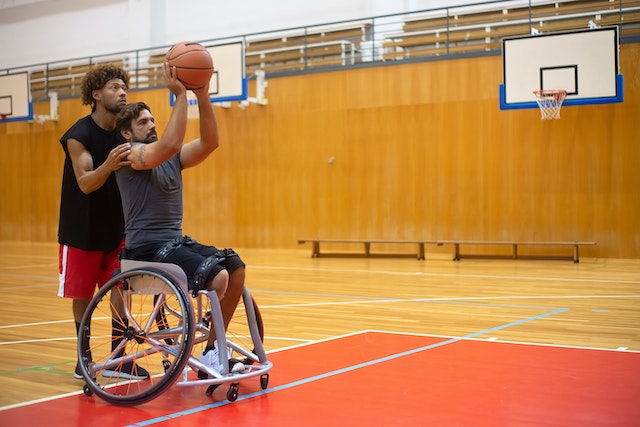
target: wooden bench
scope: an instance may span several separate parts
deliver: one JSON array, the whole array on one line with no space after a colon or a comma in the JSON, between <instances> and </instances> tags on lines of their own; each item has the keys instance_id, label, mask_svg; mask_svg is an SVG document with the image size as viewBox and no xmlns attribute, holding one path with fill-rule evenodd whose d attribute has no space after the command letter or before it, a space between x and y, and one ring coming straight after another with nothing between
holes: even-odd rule
<instances>
[{"instance_id":1,"label":"wooden bench","mask_svg":"<svg viewBox=\"0 0 640 427\"><path fill-rule=\"evenodd\" d=\"M573 241L545 242L547 241L483 241L461 240L443 240L438 242L440 244L452 244L454 247L453 260L458 261L463 258L499 258L522 259L546 259L571 260L575 263L579 263L579 246L592 246L597 244L595 242ZM518 252L518 246L542 246L569 247L573 249L572 255L563 256L547 255L520 255ZM460 250L460 245L476 245L511 246L511 255L483 254L462 254Z\"/></svg>"},{"instance_id":2,"label":"wooden bench","mask_svg":"<svg viewBox=\"0 0 640 427\"><path fill-rule=\"evenodd\" d=\"M343 26L332 26L317 28L319 27L311 28L307 31L301 30L290 31L271 38L263 39L255 39L251 37L247 37L246 42L246 52L250 53L282 48L302 47L315 44L341 40L345 40L354 43L365 40L366 34L370 31L371 23L356 23Z\"/></svg>"},{"instance_id":3,"label":"wooden bench","mask_svg":"<svg viewBox=\"0 0 640 427\"><path fill-rule=\"evenodd\" d=\"M302 47L296 46L297 47L272 49L263 51L259 51L248 53L247 52L245 61L248 66L266 63L280 63L290 61L302 62L302 58L304 57L304 52Z\"/></svg>"},{"instance_id":4,"label":"wooden bench","mask_svg":"<svg viewBox=\"0 0 640 427\"><path fill-rule=\"evenodd\" d=\"M410 33L400 33L387 36L390 40L384 42L382 47L408 47L430 45L438 43L443 45L448 42L466 41L473 40L483 40L488 36L488 32L484 29L475 28L468 31L458 31L434 30L418 31Z\"/></svg>"},{"instance_id":5,"label":"wooden bench","mask_svg":"<svg viewBox=\"0 0 640 427\"><path fill-rule=\"evenodd\" d=\"M130 88L134 88L138 89L143 88L148 88L162 86L166 84L163 76L163 72L161 68L148 67L146 68L140 68L136 70L130 72Z\"/></svg>"},{"instance_id":6,"label":"wooden bench","mask_svg":"<svg viewBox=\"0 0 640 427\"><path fill-rule=\"evenodd\" d=\"M320 243L355 244L360 244L364 246L364 257L381 256L414 256L419 260L425 260L425 252L424 248L426 244L437 244L437 241L417 240L386 240L364 239L299 239L298 244L312 243L312 257L329 256L358 256L358 253L349 253L339 252L321 253L320 248ZM417 250L416 254L402 253L397 253L371 254L371 244L408 244L416 246Z\"/></svg>"},{"instance_id":7,"label":"wooden bench","mask_svg":"<svg viewBox=\"0 0 640 427\"><path fill-rule=\"evenodd\" d=\"M553 32L583 28L587 28L590 20L599 25L621 24L620 5L606 0L586 0L578 2L556 2L534 6L513 8L501 7L474 11L454 8L448 11L449 15L414 16L404 21L402 32L385 35L383 59L401 59L408 57L448 54L456 51L463 52L482 50L494 50L503 37L529 34L531 25L541 32ZM622 13L628 15L632 21L636 7L622 7ZM483 40L486 46L482 46Z\"/></svg>"},{"instance_id":8,"label":"wooden bench","mask_svg":"<svg viewBox=\"0 0 640 427\"><path fill-rule=\"evenodd\" d=\"M46 79L36 80L30 83L32 98L37 99L49 97L49 92L56 92L59 97L76 96L81 96L81 88L82 76L77 75L72 77L55 77Z\"/></svg>"},{"instance_id":9,"label":"wooden bench","mask_svg":"<svg viewBox=\"0 0 640 427\"><path fill-rule=\"evenodd\" d=\"M403 31L409 32L440 28L447 28L454 29L460 26L490 25L500 22L517 21L524 20L529 21L530 17L533 22L552 16L569 15L587 11L597 12L611 10L619 10L619 3L606 0L583 0L579 1L564 1L521 7L500 6L479 10L472 10L453 7L448 16L439 14L427 16L415 16L405 20L403 24Z\"/></svg>"},{"instance_id":10,"label":"wooden bench","mask_svg":"<svg viewBox=\"0 0 640 427\"><path fill-rule=\"evenodd\" d=\"M607 20L603 20L602 22L597 22L598 24L603 26L612 25L618 24L620 29L620 36L635 36L640 35L640 8L633 8L634 10L623 12L621 24L619 19L615 19L615 17L611 17Z\"/></svg>"},{"instance_id":11,"label":"wooden bench","mask_svg":"<svg viewBox=\"0 0 640 427\"><path fill-rule=\"evenodd\" d=\"M30 76L30 86L32 99L36 100L48 98L50 92L54 91L61 97L81 96L81 86L82 80L87 72L93 67L99 64L112 64L123 68L124 62L116 60L103 62L96 64L91 64L65 65L32 72Z\"/></svg>"},{"instance_id":12,"label":"wooden bench","mask_svg":"<svg viewBox=\"0 0 640 427\"><path fill-rule=\"evenodd\" d=\"M334 40L311 44L283 47L268 49L260 51L254 51L245 53L247 69L263 69L269 71L275 71L277 68L282 69L292 68L303 68L305 63L309 65L334 64L340 65L353 64L355 60L355 44L347 40Z\"/></svg>"},{"instance_id":13,"label":"wooden bench","mask_svg":"<svg viewBox=\"0 0 640 427\"><path fill-rule=\"evenodd\" d=\"M163 52L149 55L148 58L137 58L135 62L131 64L128 70L130 79L130 88L148 88L162 86L166 84L164 80L163 65L166 60L166 54Z\"/></svg>"},{"instance_id":14,"label":"wooden bench","mask_svg":"<svg viewBox=\"0 0 640 427\"><path fill-rule=\"evenodd\" d=\"M454 246L453 260L458 261L464 258L491 258L516 259L572 260L575 264L579 262L579 246L595 246L596 242L578 241L511 241L445 240L392 240L370 239L299 239L298 244L312 243L312 257L331 256L359 256L359 253L332 252L326 253L320 250L320 243L349 244L358 244L363 245L365 257L380 256L416 256L418 260L425 260L425 245L432 244L439 246L450 244ZM573 249L572 255L561 256L555 255L522 255L518 253L518 246L569 247ZM511 254L461 254L460 245L478 245L511 246ZM417 246L416 254L383 253L371 254L371 244L408 244Z\"/></svg>"},{"instance_id":15,"label":"wooden bench","mask_svg":"<svg viewBox=\"0 0 640 427\"><path fill-rule=\"evenodd\" d=\"M432 55L437 55L460 52L499 50L502 46L501 38L506 36L523 35L530 33L529 21L524 20L487 23L482 25L442 28L387 34L383 46L384 50L383 59L401 59L405 57Z\"/></svg>"},{"instance_id":16,"label":"wooden bench","mask_svg":"<svg viewBox=\"0 0 640 427\"><path fill-rule=\"evenodd\" d=\"M494 50L496 51L502 49L502 45L499 41L492 43L461 43L457 44L453 43L447 46L445 42L439 45L425 46L419 46L412 48L405 48L403 51L383 53L383 60L398 60L420 56L435 56L456 54L482 51L483 52Z\"/></svg>"},{"instance_id":17,"label":"wooden bench","mask_svg":"<svg viewBox=\"0 0 640 427\"><path fill-rule=\"evenodd\" d=\"M452 13L448 16L436 15L420 17L415 17L405 20L403 24L403 31L409 32L443 28L456 29L457 27L482 26L503 22L526 20L528 21L530 15L546 16L550 14L557 13L558 8L556 3L549 5L534 6L521 8L508 8L502 7L476 11L462 11L459 13Z\"/></svg>"},{"instance_id":18,"label":"wooden bench","mask_svg":"<svg viewBox=\"0 0 640 427\"><path fill-rule=\"evenodd\" d=\"M276 65L261 63L254 65L247 65L247 72L258 70L262 70L266 72L290 71L293 70L300 70L304 69L305 65L303 62L297 61L299 62L292 62L276 64Z\"/></svg>"}]
</instances>

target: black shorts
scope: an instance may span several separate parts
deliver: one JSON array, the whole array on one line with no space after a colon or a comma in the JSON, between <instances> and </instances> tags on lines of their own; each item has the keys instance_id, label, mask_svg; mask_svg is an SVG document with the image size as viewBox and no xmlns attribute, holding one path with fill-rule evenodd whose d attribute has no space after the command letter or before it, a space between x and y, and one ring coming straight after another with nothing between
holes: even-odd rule
<instances>
[{"instance_id":1,"label":"black shorts","mask_svg":"<svg viewBox=\"0 0 640 427\"><path fill-rule=\"evenodd\" d=\"M183 239L186 243L177 245L169 251L165 255L161 262L172 263L178 265L183 269L188 279L189 290L193 288L194 277L197 270L204 260L212 256L221 256L223 252L214 246L203 245L191 239ZM122 249L121 258L143 261L155 261L156 255L166 244L154 244L152 245L146 245L132 249ZM214 277L218 272L226 269L230 275L238 268L246 266L239 256L234 252L229 256L225 256L225 259L219 264L215 266L210 277Z\"/></svg>"}]
</instances>

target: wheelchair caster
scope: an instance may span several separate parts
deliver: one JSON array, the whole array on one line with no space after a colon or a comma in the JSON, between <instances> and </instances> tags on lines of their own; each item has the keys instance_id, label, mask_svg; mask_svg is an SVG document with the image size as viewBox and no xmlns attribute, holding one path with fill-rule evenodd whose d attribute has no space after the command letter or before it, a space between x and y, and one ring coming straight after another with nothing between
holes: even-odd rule
<instances>
[{"instance_id":1,"label":"wheelchair caster","mask_svg":"<svg viewBox=\"0 0 640 427\"><path fill-rule=\"evenodd\" d=\"M232 402L237 400L238 396L239 384L237 383L232 383L227 393L227 399Z\"/></svg>"},{"instance_id":2,"label":"wheelchair caster","mask_svg":"<svg viewBox=\"0 0 640 427\"><path fill-rule=\"evenodd\" d=\"M270 374L262 374L260 378L260 385L263 390L267 388L268 387L269 375Z\"/></svg>"},{"instance_id":3,"label":"wheelchair caster","mask_svg":"<svg viewBox=\"0 0 640 427\"><path fill-rule=\"evenodd\" d=\"M163 369L164 367L164 371L166 374L171 366L171 362L170 361L165 359L165 360L162 361Z\"/></svg>"},{"instance_id":4,"label":"wheelchair caster","mask_svg":"<svg viewBox=\"0 0 640 427\"><path fill-rule=\"evenodd\" d=\"M92 396L94 394L92 390L91 390L87 384L86 383L83 387L83 391L86 396Z\"/></svg>"},{"instance_id":5,"label":"wheelchair caster","mask_svg":"<svg viewBox=\"0 0 640 427\"><path fill-rule=\"evenodd\" d=\"M207 396L212 396L212 395L216 389L221 385L219 384L213 384L215 385L211 385L207 388L206 393Z\"/></svg>"}]
</instances>

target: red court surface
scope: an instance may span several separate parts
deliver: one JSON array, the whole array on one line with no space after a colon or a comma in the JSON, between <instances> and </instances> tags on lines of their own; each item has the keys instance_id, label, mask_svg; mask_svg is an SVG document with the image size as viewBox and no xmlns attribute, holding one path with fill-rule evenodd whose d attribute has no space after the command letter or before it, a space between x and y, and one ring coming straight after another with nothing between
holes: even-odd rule
<instances>
[{"instance_id":1,"label":"red court surface","mask_svg":"<svg viewBox=\"0 0 640 427\"><path fill-rule=\"evenodd\" d=\"M112 406L96 398L78 394L4 410L0 414L0 425L9 427L33 425L60 426L191 426L344 426L348 425L385 426L636 426L640 425L640 353L536 345L376 332L364 332L269 354L274 364L268 389L261 390L257 379L241 382L239 399L233 403L225 400L227 385L220 386L211 398L205 395L205 387L173 387L155 400L137 407Z\"/></svg>"}]
</instances>

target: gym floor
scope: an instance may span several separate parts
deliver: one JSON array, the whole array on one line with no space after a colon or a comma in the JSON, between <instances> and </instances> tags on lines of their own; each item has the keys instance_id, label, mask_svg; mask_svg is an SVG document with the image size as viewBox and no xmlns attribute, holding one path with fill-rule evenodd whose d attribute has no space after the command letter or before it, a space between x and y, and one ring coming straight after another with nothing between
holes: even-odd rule
<instances>
[{"instance_id":1,"label":"gym floor","mask_svg":"<svg viewBox=\"0 0 640 427\"><path fill-rule=\"evenodd\" d=\"M247 264L248 285L261 308L266 330L265 344L274 365L267 390L261 389L257 378L241 382L237 401L227 401L225 384L209 396L205 394L206 387L173 387L149 403L133 407L114 406L81 392L83 382L73 378L75 339L69 301L56 296L57 254L55 245L0 244L0 289L4 307L0 315L0 351L5 365L0 375L0 425L105 426L292 425L339 425L590 426L637 426L640 414L640 260L582 259L578 265L568 261L498 260L463 260L456 263L443 254L427 254L427 260L350 257L346 258L310 258L308 251L239 250Z\"/></svg>"}]
</instances>

